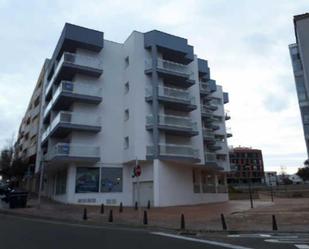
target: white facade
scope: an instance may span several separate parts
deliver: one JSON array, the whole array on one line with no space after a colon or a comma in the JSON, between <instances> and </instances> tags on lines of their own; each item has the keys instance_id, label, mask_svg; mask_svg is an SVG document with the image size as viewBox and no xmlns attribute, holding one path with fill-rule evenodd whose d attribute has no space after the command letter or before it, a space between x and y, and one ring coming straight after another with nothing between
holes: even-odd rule
<instances>
[{"instance_id":1,"label":"white facade","mask_svg":"<svg viewBox=\"0 0 309 249\"><path fill-rule=\"evenodd\" d=\"M229 161L227 139L225 120L229 119L224 110L224 105L227 101L227 96L222 90L210 77L207 61L198 59L185 39L156 31L142 33L134 31L123 44L117 43L103 39L103 33L68 24L67 23L50 62L50 70L46 72L43 93L44 107L41 113L41 144L36 167L37 172L44 167L44 193L55 200L66 203L119 205L120 201L127 206L132 206L137 201L146 206L149 200L153 206L186 205L211 202L226 201L228 197L224 172L229 171ZM143 172L139 178L131 176L137 161ZM66 40L72 30L80 35L75 44Z\"/></svg>"}]
</instances>

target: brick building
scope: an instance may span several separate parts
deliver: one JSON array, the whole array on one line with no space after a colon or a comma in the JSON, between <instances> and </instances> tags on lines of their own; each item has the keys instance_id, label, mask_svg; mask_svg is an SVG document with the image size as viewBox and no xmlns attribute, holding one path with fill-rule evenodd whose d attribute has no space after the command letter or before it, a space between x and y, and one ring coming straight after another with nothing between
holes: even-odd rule
<instances>
[{"instance_id":1,"label":"brick building","mask_svg":"<svg viewBox=\"0 0 309 249\"><path fill-rule=\"evenodd\" d=\"M229 184L241 184L248 183L249 178L252 183L264 183L264 171L263 162L262 151L258 149L254 149L246 147L237 147L235 148L231 148L229 152L230 162L231 166L231 170L227 176L227 180Z\"/></svg>"}]
</instances>

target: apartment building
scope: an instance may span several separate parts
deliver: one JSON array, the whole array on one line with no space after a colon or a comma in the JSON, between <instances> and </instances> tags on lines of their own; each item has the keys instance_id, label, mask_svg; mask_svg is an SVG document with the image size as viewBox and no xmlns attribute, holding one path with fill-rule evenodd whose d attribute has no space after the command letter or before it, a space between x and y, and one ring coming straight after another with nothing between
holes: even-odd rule
<instances>
[{"instance_id":1,"label":"apartment building","mask_svg":"<svg viewBox=\"0 0 309 249\"><path fill-rule=\"evenodd\" d=\"M43 193L57 201L66 203L119 205L121 201L123 205L132 206L136 201L145 206L150 201L153 206L181 205L223 201L228 199L226 184L226 172L230 167L227 140L232 134L227 131L225 123L230 117L224 109L224 104L228 103L228 94L211 78L207 61L197 57L186 39L155 30L143 33L135 31L122 43L105 40L102 32L66 23L44 74L42 97L42 107L39 132L40 146L37 155L36 172L44 169ZM137 163L141 169L141 176L131 177Z\"/></svg>"},{"instance_id":2,"label":"apartment building","mask_svg":"<svg viewBox=\"0 0 309 249\"><path fill-rule=\"evenodd\" d=\"M289 45L289 49L292 63L297 93L299 105L302 121L307 152L308 159L309 157L309 103L308 99L309 89L309 13L298 15L294 16L294 27L295 31L296 43Z\"/></svg>"},{"instance_id":3,"label":"apartment building","mask_svg":"<svg viewBox=\"0 0 309 249\"><path fill-rule=\"evenodd\" d=\"M254 149L249 147L242 147L238 146L240 147L231 148L229 154L230 158L231 170L227 175L227 180L229 184L245 184L249 183L257 184L261 184L265 182L264 177L264 171L262 151L258 149Z\"/></svg>"},{"instance_id":4,"label":"apartment building","mask_svg":"<svg viewBox=\"0 0 309 249\"><path fill-rule=\"evenodd\" d=\"M28 176L31 177L31 186L26 186L31 188L29 189L34 191L35 187L34 174L38 148L42 145L39 139L39 131L41 114L42 102L42 93L44 77L45 71L48 64L48 60L46 60L41 70L29 103L24 116L22 119L17 136L17 139L14 145L14 157L22 160L27 163L28 163L29 167Z\"/></svg>"}]
</instances>

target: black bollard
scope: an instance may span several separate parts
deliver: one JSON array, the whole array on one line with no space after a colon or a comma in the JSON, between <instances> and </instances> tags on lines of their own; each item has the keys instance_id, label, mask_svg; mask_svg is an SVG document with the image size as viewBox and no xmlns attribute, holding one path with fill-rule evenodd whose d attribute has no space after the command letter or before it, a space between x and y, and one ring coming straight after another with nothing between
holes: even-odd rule
<instances>
[{"instance_id":1,"label":"black bollard","mask_svg":"<svg viewBox=\"0 0 309 249\"><path fill-rule=\"evenodd\" d=\"M181 220L180 229L183 230L185 229L185 221L184 214L181 214Z\"/></svg>"},{"instance_id":2,"label":"black bollard","mask_svg":"<svg viewBox=\"0 0 309 249\"><path fill-rule=\"evenodd\" d=\"M108 223L109 222L113 222L113 210L111 209L109 213Z\"/></svg>"},{"instance_id":3,"label":"black bollard","mask_svg":"<svg viewBox=\"0 0 309 249\"><path fill-rule=\"evenodd\" d=\"M138 202L135 202L135 210L138 210Z\"/></svg>"},{"instance_id":4,"label":"black bollard","mask_svg":"<svg viewBox=\"0 0 309 249\"><path fill-rule=\"evenodd\" d=\"M119 211L119 213L122 213L123 211L123 206L122 202L120 202Z\"/></svg>"},{"instance_id":5,"label":"black bollard","mask_svg":"<svg viewBox=\"0 0 309 249\"><path fill-rule=\"evenodd\" d=\"M147 209L150 209L151 204L150 201L151 200L148 200L147 207Z\"/></svg>"},{"instance_id":6,"label":"black bollard","mask_svg":"<svg viewBox=\"0 0 309 249\"><path fill-rule=\"evenodd\" d=\"M272 215L272 229L273 231L277 231L278 229L278 228L275 215Z\"/></svg>"},{"instance_id":7,"label":"black bollard","mask_svg":"<svg viewBox=\"0 0 309 249\"><path fill-rule=\"evenodd\" d=\"M84 208L83 215L83 220L87 220L88 216L87 218L87 208Z\"/></svg>"},{"instance_id":8,"label":"black bollard","mask_svg":"<svg viewBox=\"0 0 309 249\"><path fill-rule=\"evenodd\" d=\"M224 215L222 213L221 216L222 229L225 231L227 230L227 227Z\"/></svg>"},{"instance_id":9,"label":"black bollard","mask_svg":"<svg viewBox=\"0 0 309 249\"><path fill-rule=\"evenodd\" d=\"M148 223L148 217L147 212L148 211L144 210L143 223L145 225L149 224Z\"/></svg>"},{"instance_id":10,"label":"black bollard","mask_svg":"<svg viewBox=\"0 0 309 249\"><path fill-rule=\"evenodd\" d=\"M100 213L103 214L104 214L104 204L101 204L101 206Z\"/></svg>"}]
</instances>

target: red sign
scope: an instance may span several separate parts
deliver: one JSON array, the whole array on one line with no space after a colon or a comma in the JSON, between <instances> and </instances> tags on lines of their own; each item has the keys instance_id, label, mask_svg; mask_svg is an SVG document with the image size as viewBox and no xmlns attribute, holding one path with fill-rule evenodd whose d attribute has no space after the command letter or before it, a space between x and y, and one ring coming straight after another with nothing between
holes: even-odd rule
<instances>
[{"instance_id":1,"label":"red sign","mask_svg":"<svg viewBox=\"0 0 309 249\"><path fill-rule=\"evenodd\" d=\"M137 165L135 169L135 172L136 176L140 176L141 174L141 169L140 165Z\"/></svg>"}]
</instances>

